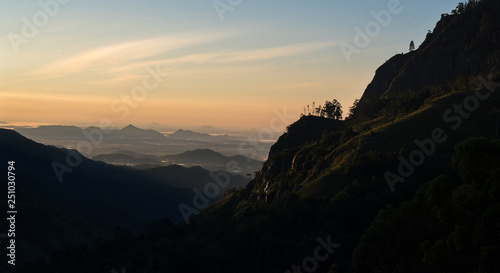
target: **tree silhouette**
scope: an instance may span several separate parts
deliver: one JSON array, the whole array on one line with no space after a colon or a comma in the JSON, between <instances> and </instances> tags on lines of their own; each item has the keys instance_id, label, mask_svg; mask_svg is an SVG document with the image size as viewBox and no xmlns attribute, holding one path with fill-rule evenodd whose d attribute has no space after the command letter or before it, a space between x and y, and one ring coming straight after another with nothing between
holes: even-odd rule
<instances>
[{"instance_id":1,"label":"tree silhouette","mask_svg":"<svg viewBox=\"0 0 500 273\"><path fill-rule=\"evenodd\" d=\"M476 0L470 0L466 2L460 2L457 6L452 12L453 15L461 14L474 8L477 7L480 1Z\"/></svg>"},{"instance_id":2,"label":"tree silhouette","mask_svg":"<svg viewBox=\"0 0 500 273\"><path fill-rule=\"evenodd\" d=\"M324 115L323 111L322 110L322 106L320 105L313 110L315 110L315 114L318 116L319 116L323 117Z\"/></svg>"},{"instance_id":3,"label":"tree silhouette","mask_svg":"<svg viewBox=\"0 0 500 273\"><path fill-rule=\"evenodd\" d=\"M327 116L325 117L335 119L337 120L341 120L343 112L341 104L335 99L331 100L333 101L326 101L323 107L322 112L322 116Z\"/></svg>"},{"instance_id":4,"label":"tree silhouette","mask_svg":"<svg viewBox=\"0 0 500 273\"><path fill-rule=\"evenodd\" d=\"M410 43L409 50L411 52L415 50L415 45L413 39Z\"/></svg>"},{"instance_id":5,"label":"tree silhouette","mask_svg":"<svg viewBox=\"0 0 500 273\"><path fill-rule=\"evenodd\" d=\"M349 119L353 118L353 117L356 112L356 110L358 106L360 100L359 99L355 99L352 106L349 109L348 117L345 119Z\"/></svg>"}]
</instances>

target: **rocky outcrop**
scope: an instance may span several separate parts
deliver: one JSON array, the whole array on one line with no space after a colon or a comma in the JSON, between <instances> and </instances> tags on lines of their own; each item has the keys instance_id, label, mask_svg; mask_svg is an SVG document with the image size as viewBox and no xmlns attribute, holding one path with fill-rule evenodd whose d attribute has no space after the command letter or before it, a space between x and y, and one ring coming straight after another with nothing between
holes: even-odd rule
<instances>
[{"instance_id":1,"label":"rocky outcrop","mask_svg":"<svg viewBox=\"0 0 500 273\"><path fill-rule=\"evenodd\" d=\"M264 200L267 202L274 200L274 197L279 197L283 195L283 189L280 189L275 192L269 190L273 185L273 177L279 174L285 173L294 168L299 168L312 167L315 162L306 162L300 152L304 145L320 140L325 133L341 131L344 126L344 121L331 119L315 116L304 116L288 127L286 133L281 136L275 144L271 147L268 159L252 184L252 189L257 195L257 200Z\"/></svg>"},{"instance_id":2,"label":"rocky outcrop","mask_svg":"<svg viewBox=\"0 0 500 273\"><path fill-rule=\"evenodd\" d=\"M299 120L288 127L286 133L281 136L275 144L271 147L268 158L270 159L279 152L288 149L299 147L309 142L320 139L325 132L330 132L339 130L342 126L343 122L339 120L329 119L316 116L303 116Z\"/></svg>"}]
</instances>

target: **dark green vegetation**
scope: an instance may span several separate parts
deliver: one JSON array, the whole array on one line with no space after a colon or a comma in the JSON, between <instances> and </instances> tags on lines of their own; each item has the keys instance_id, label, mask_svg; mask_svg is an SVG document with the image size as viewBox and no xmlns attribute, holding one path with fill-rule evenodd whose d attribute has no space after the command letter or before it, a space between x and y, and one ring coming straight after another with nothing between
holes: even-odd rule
<instances>
[{"instance_id":1,"label":"dark green vegetation","mask_svg":"<svg viewBox=\"0 0 500 273\"><path fill-rule=\"evenodd\" d=\"M187 224L175 226L167 219L152 221L144 233L134 237L125 229L117 227L112 240L96 242L90 246L69 248L54 255L49 264L36 264L31 272L108 272L125 267L128 272L285 272L295 264L300 265L319 246L315 238L331 236L331 241L342 245L325 261L319 262L316 272L437 272L498 272L500 251L500 145L499 141L500 111L499 73L500 53L500 1L483 0L467 4L450 15L444 16L420 47L412 52L395 56L380 67L348 121L344 121L307 116L292 124L271 150L269 158L254 180L243 189L226 192L224 199L211 205ZM391 190L385 177L388 171L400 176L401 159L408 160L414 152L422 149L415 141L429 143L436 129L440 129L442 142L436 143L408 175Z\"/></svg>"},{"instance_id":2,"label":"dark green vegetation","mask_svg":"<svg viewBox=\"0 0 500 273\"><path fill-rule=\"evenodd\" d=\"M457 145L452 164L459 175L459 180L443 175L421 185L413 198L396 208L390 205L381 210L361 238L352 257L356 272L497 272L500 267L500 198L500 140L491 141L484 138L471 138Z\"/></svg>"}]
</instances>

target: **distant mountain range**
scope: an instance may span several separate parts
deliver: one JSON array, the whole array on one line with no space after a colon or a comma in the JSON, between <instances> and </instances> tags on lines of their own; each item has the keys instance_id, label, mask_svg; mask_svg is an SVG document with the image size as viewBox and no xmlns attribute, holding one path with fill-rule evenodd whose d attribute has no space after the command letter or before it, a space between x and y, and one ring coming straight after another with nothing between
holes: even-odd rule
<instances>
[{"instance_id":1,"label":"distant mountain range","mask_svg":"<svg viewBox=\"0 0 500 273\"><path fill-rule=\"evenodd\" d=\"M174 133L169 135L170 138L177 139L195 140L200 141L213 141L215 140L220 141L224 141L231 140L230 136L226 134L222 135L213 136L207 133L199 133L188 130L187 130L180 129L175 132Z\"/></svg>"},{"instance_id":2,"label":"distant mountain range","mask_svg":"<svg viewBox=\"0 0 500 273\"><path fill-rule=\"evenodd\" d=\"M46 138L61 139L84 140L85 138L84 131L89 132L97 130L101 132L105 139L111 138L111 140L129 138L148 140L163 141L170 139L179 140L201 141L210 142L217 141L217 142L234 140L228 134L220 135L211 135L207 133L200 133L189 130L178 129L177 131L167 136L157 131L150 129L142 129L130 124L122 129L106 130L102 130L101 128L93 126L85 128L82 128L75 126L55 125L41 126L34 128L19 127L14 129L28 138Z\"/></svg>"},{"instance_id":3,"label":"distant mountain range","mask_svg":"<svg viewBox=\"0 0 500 273\"><path fill-rule=\"evenodd\" d=\"M58 139L61 138L80 139L84 137L82 134L82 128L76 126L54 125L47 126L40 126L36 128L16 128L15 130L25 136L29 138L54 138Z\"/></svg>"},{"instance_id":4,"label":"distant mountain range","mask_svg":"<svg viewBox=\"0 0 500 273\"><path fill-rule=\"evenodd\" d=\"M105 131L98 127L93 126L85 128L81 128L76 126L50 125L51 126L40 126L36 128L16 128L15 130L27 137L32 138L56 138L85 139L84 131L90 132L97 130L101 132L103 136L118 138L144 138L160 140L166 139L167 137L159 132L149 129L140 129L130 124L122 129L108 130Z\"/></svg>"},{"instance_id":5,"label":"distant mountain range","mask_svg":"<svg viewBox=\"0 0 500 273\"><path fill-rule=\"evenodd\" d=\"M136 127L131 124L129 124L129 125L119 130L114 131L109 135L119 137L141 138L146 138L162 140L166 139L166 136L159 132L151 129L141 129Z\"/></svg>"}]
</instances>

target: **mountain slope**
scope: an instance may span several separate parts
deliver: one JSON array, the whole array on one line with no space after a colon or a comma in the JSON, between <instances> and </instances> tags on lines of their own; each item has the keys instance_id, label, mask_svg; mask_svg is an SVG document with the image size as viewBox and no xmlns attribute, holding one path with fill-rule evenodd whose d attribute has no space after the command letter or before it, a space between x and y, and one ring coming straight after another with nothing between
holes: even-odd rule
<instances>
[{"instance_id":1,"label":"mountain slope","mask_svg":"<svg viewBox=\"0 0 500 273\"><path fill-rule=\"evenodd\" d=\"M288 272L314 267L314 272L428 272L445 273L496 272L500 238L498 234L498 164L500 155L497 140L500 115L500 77L494 70L500 59L494 42L483 38L482 29L490 29L500 23L499 1L483 0L457 15L443 17L421 48L414 52L393 58L379 70L352 120L330 126L331 121L305 117L294 123L273 148L267 161L255 179L241 190L228 192L224 199L213 204L191 219L190 224L174 228L164 224L165 230L147 239L147 233L133 241L120 257L109 263L108 267L126 267L128 272ZM87 252L83 259L67 267L82 272L101 261L99 253ZM452 48L451 53L440 53L446 47ZM318 250L329 254L318 258ZM485 84L478 76L492 81ZM500 28L493 28L496 34Z\"/></svg>"},{"instance_id":2,"label":"mountain slope","mask_svg":"<svg viewBox=\"0 0 500 273\"><path fill-rule=\"evenodd\" d=\"M169 186L186 189L192 189L196 188L202 190L207 183L214 181L214 178L210 174L211 172L198 166L187 168L177 165L169 165L171 166L159 167L141 171L140 173L157 181L162 181ZM230 180L227 186L219 193L219 197L223 197L224 191L234 188L239 188L247 185L248 179L236 174L230 174L229 178Z\"/></svg>"},{"instance_id":3,"label":"mountain slope","mask_svg":"<svg viewBox=\"0 0 500 273\"><path fill-rule=\"evenodd\" d=\"M454 82L461 78L460 84L466 84L470 77L492 73L499 68L498 56L500 52L500 23L496 18L499 4L491 0L484 1L474 4L470 4L469 8L460 14L443 15L433 31L428 34L424 42L416 51L405 54L396 55L378 69L373 80L368 86L359 103L359 115L371 118L379 117L388 113L382 110L389 105L393 106L390 113L407 113L420 105L429 95L433 88L448 82ZM451 89L462 87L452 85ZM396 103L397 99L403 102ZM449 92L445 90L440 91Z\"/></svg>"},{"instance_id":4,"label":"mountain slope","mask_svg":"<svg viewBox=\"0 0 500 273\"><path fill-rule=\"evenodd\" d=\"M19 211L28 218L20 220L20 224L24 223L20 230L24 230L24 237L19 240L19 253L25 253L25 261L49 255L50 251L67 244L78 244L91 241L96 235L108 236L112 233L115 226L125 227L135 232L143 231L145 223L168 216L176 224L184 220L177 206L182 203L191 204L194 195L192 191L173 187L150 178L133 169L118 167L90 160L75 152L39 144L28 139L11 130L0 129L0 158L1 162L15 161ZM59 182L53 167L54 162L65 164L66 172L62 174L63 180ZM34 238L39 231L45 232L43 239ZM0 180L6 183L4 175ZM54 242L45 242L50 238ZM2 193L2 198L8 195Z\"/></svg>"},{"instance_id":5,"label":"mountain slope","mask_svg":"<svg viewBox=\"0 0 500 273\"><path fill-rule=\"evenodd\" d=\"M43 199L36 195L27 191L22 188L17 187L16 192L17 219L16 224L16 248L17 264L22 265L32 261L38 261L43 260L48 262L53 252L62 249L68 245L80 245L89 246L97 238L106 236L101 230L77 213L63 205ZM4 231L10 229L0 225L0 230Z\"/></svg>"},{"instance_id":6,"label":"mountain slope","mask_svg":"<svg viewBox=\"0 0 500 273\"><path fill-rule=\"evenodd\" d=\"M128 168L122 168L90 160L76 152L43 145L27 139L13 131L1 129L0 134L0 160L15 160L19 170L19 186L30 192L36 193L43 198L64 204L76 210L97 222L103 221L100 225L105 226L124 225L134 229L141 228L143 224L153 219L163 217L171 213L172 221L177 222L182 219L176 212L177 206L182 201L189 200L190 193L184 190L172 188L161 183L141 176L138 171ZM63 180L59 182L54 166L57 166ZM88 207L90 203L92 208Z\"/></svg>"},{"instance_id":7,"label":"mountain slope","mask_svg":"<svg viewBox=\"0 0 500 273\"><path fill-rule=\"evenodd\" d=\"M289 257L290 264L309 255L302 244L293 244L293 239L310 241L310 250L314 249L313 239L318 234L329 235L343 246L328 264L342 272L352 272L351 258L358 239L378 212L388 204L399 206L401 202L412 197L421 183L431 180L441 174L448 175L458 186L461 182L456 171L450 165L455 146L460 142L474 136L497 138L500 121L500 93L482 82L478 77L500 81L499 74L483 74L495 69L499 59L496 48L480 43L470 43L470 38L462 36L462 27L465 22L478 30L482 25L497 26L500 20L490 15L499 13L498 4L493 1L484 1L475 13L473 20L466 14L443 18L434 33L443 33L433 42L430 36L423 47L415 52L395 57L381 67L365 93L361 107L364 118L356 117L338 131L333 130L309 142L301 142L301 133L288 134L287 138L297 141L299 145L288 145L289 140L281 139L274 147L259 176L244 189L206 209L200 217L193 220L191 230L202 229L206 231L208 225L215 234L205 241L206 245L216 244L221 238L234 236L238 242L255 251L251 253L241 250L239 262L260 261L282 266L277 272L287 270L287 262L283 261L272 251L266 252L276 260L270 261L257 254L260 247L265 247L266 243L252 244L252 240L272 240L274 248L281 255ZM417 166L412 174L396 184L393 193L385 175L388 171L397 174L402 158L408 160L413 151L420 149L415 140L432 139L435 129L443 129L447 141L438 144L422 165ZM446 42L444 47L457 43L451 59L440 59L440 66L434 68L433 59L423 53L439 55L442 45L438 42ZM216 221L230 223L241 230L254 232L253 236L246 237L237 232L231 234L217 233ZM467 56L471 56L485 48L489 49L481 53L494 59L482 58L479 67L473 62L467 67ZM453 67L450 73L435 78L428 75L441 70L446 74L447 66ZM292 243L297 251L304 250L302 256L286 250ZM299 120L294 126L303 128L309 121ZM461 106L466 112L463 117L456 109ZM460 44L473 44L471 48L460 47ZM411 72L413 66L424 73ZM322 272L326 272L329 266L321 265ZM368 245L372 253L376 245ZM319 131L320 127L314 127L310 131ZM199 239L195 230L191 236ZM464 83L460 73L468 80ZM474 107L475 97L479 104ZM225 247L235 246L228 242ZM460 60L460 64L455 64L455 60ZM369 268L370 260L365 260ZM423 270L414 272L433 272ZM426 91L427 86L434 86Z\"/></svg>"}]
</instances>

